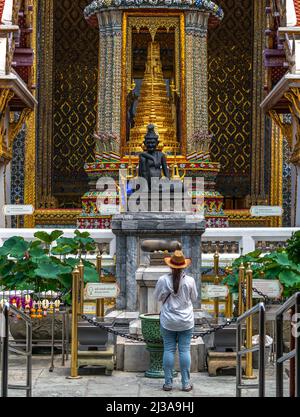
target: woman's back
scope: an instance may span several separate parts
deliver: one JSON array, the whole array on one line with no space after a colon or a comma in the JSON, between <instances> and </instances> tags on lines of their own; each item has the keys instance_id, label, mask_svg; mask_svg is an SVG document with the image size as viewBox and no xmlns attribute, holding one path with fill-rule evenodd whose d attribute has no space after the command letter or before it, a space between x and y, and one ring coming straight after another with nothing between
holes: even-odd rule
<instances>
[{"instance_id":1,"label":"woman's back","mask_svg":"<svg viewBox=\"0 0 300 417\"><path fill-rule=\"evenodd\" d=\"M193 304L191 304L197 300L198 295L194 278L183 273L180 279L179 285L177 293L174 293L172 273L160 277L157 283L154 295L157 299L163 303L161 310L160 318L161 324L165 329L173 331L182 331L190 329L194 327L194 321Z\"/></svg>"}]
</instances>

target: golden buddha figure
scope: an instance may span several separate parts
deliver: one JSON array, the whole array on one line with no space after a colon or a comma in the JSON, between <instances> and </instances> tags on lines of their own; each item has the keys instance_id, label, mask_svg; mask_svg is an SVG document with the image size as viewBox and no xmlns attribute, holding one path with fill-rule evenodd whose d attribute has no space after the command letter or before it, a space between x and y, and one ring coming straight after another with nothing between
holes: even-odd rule
<instances>
[{"instance_id":1,"label":"golden buddha figure","mask_svg":"<svg viewBox=\"0 0 300 417\"><path fill-rule=\"evenodd\" d=\"M134 120L134 126L130 132L130 140L127 149L134 153L142 152L144 139L149 124L155 125L156 131L159 136L160 147L164 152L173 153L179 148L176 138L175 122L173 116L172 107L167 93L166 84L163 75L160 53L160 46L158 42L150 42L148 45L146 66L143 80L137 105L136 114Z\"/></svg>"}]
</instances>

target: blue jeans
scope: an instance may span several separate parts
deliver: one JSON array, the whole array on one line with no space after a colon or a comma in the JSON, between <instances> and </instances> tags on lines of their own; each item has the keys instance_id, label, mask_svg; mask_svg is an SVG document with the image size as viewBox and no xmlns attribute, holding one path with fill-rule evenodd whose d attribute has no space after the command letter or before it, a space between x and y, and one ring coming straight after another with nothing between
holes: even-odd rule
<instances>
[{"instance_id":1,"label":"blue jeans","mask_svg":"<svg viewBox=\"0 0 300 417\"><path fill-rule=\"evenodd\" d=\"M190 383L190 372L191 360L190 347L191 339L193 332L193 328L185 331L171 331L166 329L161 326L160 329L164 344L163 365L165 376L165 385L172 386L173 378L173 373L175 357L176 347L178 341L179 361L180 365L181 375L182 388L188 387Z\"/></svg>"}]
</instances>

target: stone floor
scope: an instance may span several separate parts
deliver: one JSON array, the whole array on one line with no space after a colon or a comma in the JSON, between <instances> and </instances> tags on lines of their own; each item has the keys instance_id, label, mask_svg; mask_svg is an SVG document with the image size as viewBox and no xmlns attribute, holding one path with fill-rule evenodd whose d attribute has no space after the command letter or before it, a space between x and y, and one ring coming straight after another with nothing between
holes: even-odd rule
<instances>
[{"instance_id":1,"label":"stone floor","mask_svg":"<svg viewBox=\"0 0 300 417\"><path fill-rule=\"evenodd\" d=\"M33 391L33 397L157 397L235 397L235 376L224 375L210 378L206 372L196 373L191 374L194 390L189 393L185 393L180 390L180 377L175 378L174 388L172 392L165 392L160 389L164 380L144 378L143 373L139 373L114 371L112 376L105 376L100 369L81 369L82 378L77 380L69 380L65 377L69 375L69 361L63 368L61 365L61 356L56 354L55 361L55 367L53 372L49 372L50 358L48 355L34 355L32 371ZM25 384L25 377L24 358L10 354L10 361L9 384ZM275 397L275 369L273 365L269 364L266 370L266 396L271 397ZM243 390L242 396L257 396L257 390ZM9 390L9 397L25 395L24 391ZM285 372L285 390L287 396L288 384L288 378Z\"/></svg>"}]
</instances>

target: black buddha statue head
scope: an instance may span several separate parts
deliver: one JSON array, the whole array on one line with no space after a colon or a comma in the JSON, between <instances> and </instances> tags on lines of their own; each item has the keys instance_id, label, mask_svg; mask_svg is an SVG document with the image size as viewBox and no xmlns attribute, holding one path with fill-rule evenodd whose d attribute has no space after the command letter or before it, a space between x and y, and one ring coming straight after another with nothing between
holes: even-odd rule
<instances>
[{"instance_id":1,"label":"black buddha statue head","mask_svg":"<svg viewBox=\"0 0 300 417\"><path fill-rule=\"evenodd\" d=\"M144 138L144 144L147 151L150 152L150 153L155 151L158 145L159 141L159 136L156 134L155 129L155 125L151 124L150 123L147 127L147 132Z\"/></svg>"}]
</instances>

